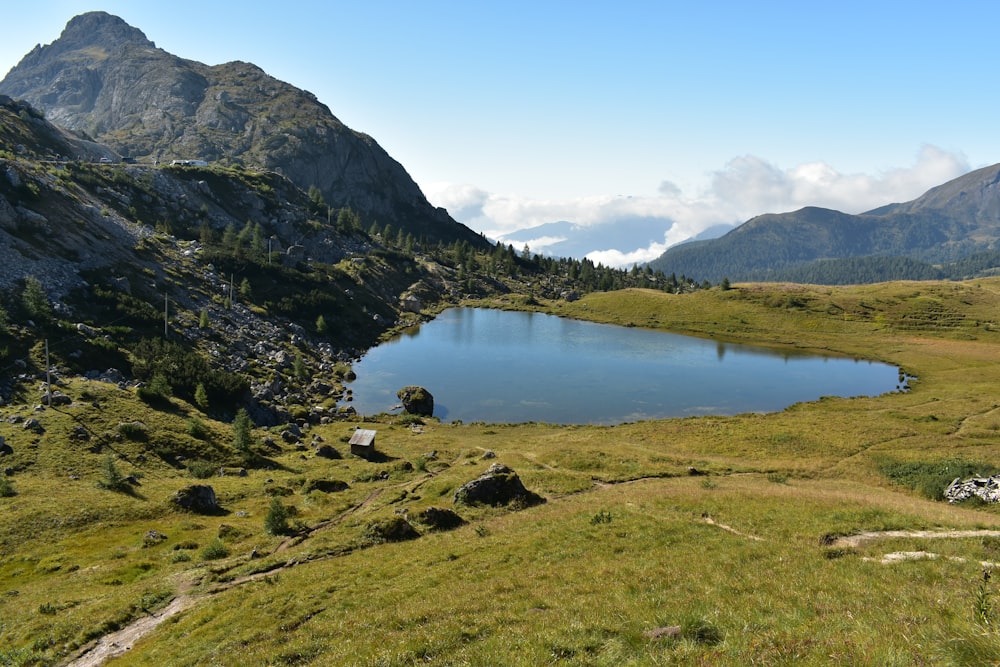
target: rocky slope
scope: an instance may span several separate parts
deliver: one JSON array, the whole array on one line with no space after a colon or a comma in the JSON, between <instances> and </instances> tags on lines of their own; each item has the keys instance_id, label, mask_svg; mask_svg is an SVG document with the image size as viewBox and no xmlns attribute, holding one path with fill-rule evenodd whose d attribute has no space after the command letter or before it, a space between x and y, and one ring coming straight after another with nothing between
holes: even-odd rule
<instances>
[{"instance_id":1,"label":"rocky slope","mask_svg":"<svg viewBox=\"0 0 1000 667\"><path fill-rule=\"evenodd\" d=\"M0 97L0 292L4 297L0 320L0 359L6 368L38 373L41 359L31 355L41 339L50 339L54 366L73 373L100 372L112 364L130 372L143 339L162 337L209 360L215 371L244 378L258 424L288 420L295 413L321 418L343 392L331 383L337 365L349 361L388 328L419 317L406 311L401 298L416 291L426 300L448 299L451 269L389 249L357 226L329 225L308 196L280 174L235 168L151 166L64 160L65 154L107 155L109 149L58 129L26 103ZM37 282L44 294L45 307L23 305L29 279ZM0 399L10 398L11 384L0 385ZM306 381L312 375L326 379L318 384ZM183 382L174 376L175 388L183 392Z\"/></svg>"},{"instance_id":2,"label":"rocky slope","mask_svg":"<svg viewBox=\"0 0 1000 667\"><path fill-rule=\"evenodd\" d=\"M122 155L144 162L200 159L216 164L277 171L303 189L318 188L328 206L352 209L365 219L392 225L433 241L463 240L480 247L486 242L477 234L451 219L445 210L432 207L404 168L384 151L372 137L346 127L314 95L271 77L249 62L231 62L213 67L167 53L119 18L102 12L92 12L72 18L57 41L32 50L0 83L0 93L28 101L57 126L84 133Z\"/></svg>"}]
</instances>

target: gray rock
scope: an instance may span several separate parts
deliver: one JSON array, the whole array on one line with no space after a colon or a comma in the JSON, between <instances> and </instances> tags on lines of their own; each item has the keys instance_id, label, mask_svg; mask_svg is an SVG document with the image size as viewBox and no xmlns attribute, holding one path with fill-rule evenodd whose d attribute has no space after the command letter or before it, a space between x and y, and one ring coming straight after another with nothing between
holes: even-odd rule
<instances>
[{"instance_id":1,"label":"gray rock","mask_svg":"<svg viewBox=\"0 0 1000 667\"><path fill-rule=\"evenodd\" d=\"M423 387L411 385L403 388L397 392L397 396L400 400L405 411L410 414L429 417L433 416L434 404L434 399L430 392Z\"/></svg>"},{"instance_id":2,"label":"gray rock","mask_svg":"<svg viewBox=\"0 0 1000 667\"><path fill-rule=\"evenodd\" d=\"M214 490L210 485L193 485L185 488L178 491L172 496L171 501L180 508L186 510L201 514L214 514L220 511Z\"/></svg>"},{"instance_id":3,"label":"gray rock","mask_svg":"<svg viewBox=\"0 0 1000 667\"><path fill-rule=\"evenodd\" d=\"M341 459L343 458L340 452L332 446L328 445L322 445L316 449L316 456L329 459Z\"/></svg>"},{"instance_id":4,"label":"gray rock","mask_svg":"<svg viewBox=\"0 0 1000 667\"><path fill-rule=\"evenodd\" d=\"M955 479L944 492L945 499L950 503L961 502L976 497L987 503L995 503L1000 502L1000 474L990 477L975 477L962 481L960 477Z\"/></svg>"},{"instance_id":5,"label":"gray rock","mask_svg":"<svg viewBox=\"0 0 1000 667\"><path fill-rule=\"evenodd\" d=\"M540 496L526 489L516 473L504 464L494 463L478 478L465 483L454 492L454 502L469 505L478 504L496 506L514 504L522 506L530 506L543 503L544 499Z\"/></svg>"},{"instance_id":6,"label":"gray rock","mask_svg":"<svg viewBox=\"0 0 1000 667\"><path fill-rule=\"evenodd\" d=\"M432 530L450 530L458 527L465 523L464 519L454 511L446 508L429 507L417 514L415 518L418 522L426 525Z\"/></svg>"},{"instance_id":7,"label":"gray rock","mask_svg":"<svg viewBox=\"0 0 1000 667\"><path fill-rule=\"evenodd\" d=\"M43 398L43 402L47 405L58 406L64 406L72 404L72 398L65 394L57 390L45 395Z\"/></svg>"},{"instance_id":8,"label":"gray rock","mask_svg":"<svg viewBox=\"0 0 1000 667\"><path fill-rule=\"evenodd\" d=\"M344 491L350 487L347 483L339 480L330 480L318 479L316 480L310 480L305 483L302 489L302 493L306 494L312 491L319 491L325 493L332 493Z\"/></svg>"},{"instance_id":9,"label":"gray rock","mask_svg":"<svg viewBox=\"0 0 1000 667\"><path fill-rule=\"evenodd\" d=\"M29 430L39 434L44 433L45 429L37 418L32 417L25 420L22 427L25 430Z\"/></svg>"}]
</instances>

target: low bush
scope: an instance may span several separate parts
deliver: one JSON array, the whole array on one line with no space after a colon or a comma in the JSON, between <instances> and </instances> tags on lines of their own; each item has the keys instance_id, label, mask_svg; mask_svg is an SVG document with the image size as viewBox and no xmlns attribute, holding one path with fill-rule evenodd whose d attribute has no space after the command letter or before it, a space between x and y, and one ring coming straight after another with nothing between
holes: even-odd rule
<instances>
[{"instance_id":1,"label":"low bush","mask_svg":"<svg viewBox=\"0 0 1000 667\"><path fill-rule=\"evenodd\" d=\"M206 479L214 476L218 470L218 466L211 462L200 460L195 460L188 462L187 467L189 473L196 479Z\"/></svg>"},{"instance_id":2,"label":"low bush","mask_svg":"<svg viewBox=\"0 0 1000 667\"><path fill-rule=\"evenodd\" d=\"M135 421L131 422L126 422L119 424L118 431L121 436L133 441L145 441L148 437L146 426L140 422Z\"/></svg>"},{"instance_id":3,"label":"low bush","mask_svg":"<svg viewBox=\"0 0 1000 667\"><path fill-rule=\"evenodd\" d=\"M208 428L202 420L196 417L193 417L187 420L186 425L187 433L192 437L201 440L205 440L209 438L210 433Z\"/></svg>"},{"instance_id":4,"label":"low bush","mask_svg":"<svg viewBox=\"0 0 1000 667\"><path fill-rule=\"evenodd\" d=\"M202 560L215 560L228 557L230 553L229 550L219 538L215 538L201 550L201 556Z\"/></svg>"}]
</instances>

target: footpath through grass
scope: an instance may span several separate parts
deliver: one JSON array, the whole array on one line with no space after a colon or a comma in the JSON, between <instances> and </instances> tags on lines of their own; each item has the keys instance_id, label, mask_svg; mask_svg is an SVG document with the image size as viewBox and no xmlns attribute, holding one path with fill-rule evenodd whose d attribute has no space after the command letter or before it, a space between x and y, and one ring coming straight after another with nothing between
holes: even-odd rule
<instances>
[{"instance_id":1,"label":"footpath through grass","mask_svg":"<svg viewBox=\"0 0 1000 667\"><path fill-rule=\"evenodd\" d=\"M682 296L640 291L591 295L576 303L541 304L554 314L781 346L820 349L896 364L913 377L910 390L869 398L828 398L773 414L677 419L610 426L405 423L391 417L362 426L378 430L379 462L350 456L347 441L357 423L312 426L298 446L262 430L255 432L256 463L246 473L199 479L205 468L238 471L244 464L230 446L232 428L175 399L167 409L149 409L127 390L78 380L63 388L74 404L35 412L32 405L4 407L0 431L14 451L1 459L12 494L0 499L0 665L58 664L100 637L161 610L177 596L191 596L192 605L135 642L114 664L519 665L558 664L988 664L1000 661L996 582L984 579L984 563L1000 562L1000 539L988 535L950 539L887 537L844 548L836 537L868 531L1000 529L1000 516L992 506L951 506L929 497L943 471L992 467L1000 462L1000 279L965 283L905 283L847 288L749 285ZM523 509L456 506L453 491L496 461L508 465L547 503ZM223 511L210 516L179 512L167 500L181 486L212 484ZM453 530L433 530L419 519L429 507L454 510L465 522ZM291 537L263 530L275 498L288 509ZM388 543L379 527L403 518L415 528L419 538ZM102 489L109 461L134 482L126 493ZM322 444L338 449L343 459L316 455ZM884 564L884 556L908 552L912 557ZM23 427L30 417L40 420L41 433Z\"/></svg>"}]
</instances>

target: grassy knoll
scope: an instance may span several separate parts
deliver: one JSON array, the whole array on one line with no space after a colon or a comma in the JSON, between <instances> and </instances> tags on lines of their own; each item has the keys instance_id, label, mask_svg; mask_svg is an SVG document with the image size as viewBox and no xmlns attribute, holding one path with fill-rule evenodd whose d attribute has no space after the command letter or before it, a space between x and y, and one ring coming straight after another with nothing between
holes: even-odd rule
<instances>
[{"instance_id":1,"label":"grassy knoll","mask_svg":"<svg viewBox=\"0 0 1000 667\"><path fill-rule=\"evenodd\" d=\"M212 420L180 400L154 410L119 388L76 380L62 388L75 402L59 409L6 406L0 432L15 452L0 459L13 495L0 498L0 664L56 664L101 636L184 599L191 604L144 637L113 664L521 665L794 664L988 664L1000 661L1000 584L983 580L983 561L1000 562L1000 538L988 534L950 539L892 536L843 547L836 537L870 531L1000 529L1000 514L993 506L950 506L930 498L927 482L953 470L1000 465L1000 279L964 283L905 283L843 288L745 285L681 296L639 291L591 295L575 303L543 303L538 307L562 315L789 347L819 349L894 363L916 378L910 390L869 398L827 398L776 413L663 420L605 427L543 425L373 423L384 460L372 463L349 455L347 442L356 424L343 422L309 428L302 447L284 443L278 433L254 432L256 457L246 474L196 479L204 465L238 468L247 464L232 448L232 427ZM522 510L454 505L452 493L496 460L509 466L547 503ZM199 516L174 510L167 500L176 489L195 483L212 484L223 512ZM432 531L419 517L429 506L455 510L466 522L453 530ZM405 516L421 537L387 544L375 526ZM263 528L275 497L288 509L292 535L269 535ZM109 462L136 481L123 493L101 488ZM313 437L343 453L343 459L316 457ZM895 552L924 552L921 559L882 564L882 557ZM38 418L45 432L28 431L11 417ZM347 483L339 492L315 490L323 481Z\"/></svg>"}]
</instances>

